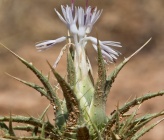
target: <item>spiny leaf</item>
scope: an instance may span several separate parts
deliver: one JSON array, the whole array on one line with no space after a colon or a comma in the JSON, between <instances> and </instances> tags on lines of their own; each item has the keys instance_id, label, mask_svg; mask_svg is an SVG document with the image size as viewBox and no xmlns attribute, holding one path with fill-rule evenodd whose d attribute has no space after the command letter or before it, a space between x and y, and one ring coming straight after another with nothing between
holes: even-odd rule
<instances>
[{"instance_id":1,"label":"spiny leaf","mask_svg":"<svg viewBox=\"0 0 164 140\"><path fill-rule=\"evenodd\" d=\"M164 95L164 91L158 91L160 92L150 93L149 93L141 97L135 99L130 102L126 103L123 107L119 109L120 113L123 114L129 110L131 108L144 102L145 101L155 97L162 96Z\"/></svg>"},{"instance_id":2,"label":"spiny leaf","mask_svg":"<svg viewBox=\"0 0 164 140\"><path fill-rule=\"evenodd\" d=\"M41 87L33 83L28 82L13 76L7 73L6 72L7 75L20 82L36 90L41 93L41 95L46 97L47 99L51 101L51 98L50 97L46 92L43 87Z\"/></svg>"},{"instance_id":3,"label":"spiny leaf","mask_svg":"<svg viewBox=\"0 0 164 140\"><path fill-rule=\"evenodd\" d=\"M151 38L146 42L146 43L135 52L130 56L128 58L124 58L126 59L118 65L111 74L107 77L106 83L105 86L106 84L105 90L106 98L108 96L110 89L111 88L113 83L114 83L115 79L120 71L125 65L125 63L126 65L128 61L131 60L132 56L133 57L139 52L150 42Z\"/></svg>"},{"instance_id":4,"label":"spiny leaf","mask_svg":"<svg viewBox=\"0 0 164 140\"><path fill-rule=\"evenodd\" d=\"M48 110L50 106L49 104L43 112L39 119L42 120L43 120L44 117Z\"/></svg>"},{"instance_id":5,"label":"spiny leaf","mask_svg":"<svg viewBox=\"0 0 164 140\"><path fill-rule=\"evenodd\" d=\"M81 114L80 114L81 112L79 102L77 99L77 98L74 92L65 80L54 70L52 66L48 63L53 73L60 85L62 89L64 97L65 97L68 113L67 128L68 126L68 128L73 126L77 124L78 120L81 118Z\"/></svg>"},{"instance_id":6,"label":"spiny leaf","mask_svg":"<svg viewBox=\"0 0 164 140\"><path fill-rule=\"evenodd\" d=\"M121 140L121 138L119 137L120 136L111 131L112 140Z\"/></svg>"},{"instance_id":7,"label":"spiny leaf","mask_svg":"<svg viewBox=\"0 0 164 140\"><path fill-rule=\"evenodd\" d=\"M41 138L45 138L45 123L43 121L41 131Z\"/></svg>"},{"instance_id":8,"label":"spiny leaf","mask_svg":"<svg viewBox=\"0 0 164 140\"><path fill-rule=\"evenodd\" d=\"M9 128L8 127L5 123L1 122L0 123L0 129L4 131L5 133L5 135L9 135Z\"/></svg>"},{"instance_id":9,"label":"spiny leaf","mask_svg":"<svg viewBox=\"0 0 164 140\"><path fill-rule=\"evenodd\" d=\"M41 133L42 128L34 127L30 125L25 125L27 126L16 126L12 128L15 130L25 131L28 132L32 132L32 134L30 134L34 137L35 137L39 134ZM51 133L49 134L49 131L46 130L45 123L44 126L45 129L44 130L45 135L51 135L49 136L55 137L57 136L53 136L55 135Z\"/></svg>"},{"instance_id":10,"label":"spiny leaf","mask_svg":"<svg viewBox=\"0 0 164 140\"><path fill-rule=\"evenodd\" d=\"M58 106L59 110L61 107L60 101L59 99L54 91L53 87L51 85L46 77L44 76L43 75L40 71L33 66L32 63L28 62L15 53L5 46L3 44L4 49L5 48L11 53L19 60L31 70L38 78L44 86L47 91L47 92L51 99L51 103L52 103Z\"/></svg>"},{"instance_id":11,"label":"spiny leaf","mask_svg":"<svg viewBox=\"0 0 164 140\"><path fill-rule=\"evenodd\" d=\"M32 126L38 127L38 130L37 131L42 128L42 124L41 120L31 117L17 116L12 116L12 122L16 122L25 124L34 125ZM53 136L53 138L56 138L58 140L58 139L60 140L60 138L56 128L49 122L44 122L45 126L46 134L51 135L49 136ZM8 122L10 121L10 117L0 117L0 122Z\"/></svg>"},{"instance_id":12,"label":"spiny leaf","mask_svg":"<svg viewBox=\"0 0 164 140\"><path fill-rule=\"evenodd\" d=\"M71 55L70 50L68 50L67 59L67 67L68 77L67 75L68 83L69 83L71 87L75 86L76 82L76 77L74 64L73 59Z\"/></svg>"},{"instance_id":13,"label":"spiny leaf","mask_svg":"<svg viewBox=\"0 0 164 140\"><path fill-rule=\"evenodd\" d=\"M164 120L164 118L155 123L145 128L144 128L133 137L132 138L131 140L137 140L146 133L148 132L161 122Z\"/></svg>"},{"instance_id":14,"label":"spiny leaf","mask_svg":"<svg viewBox=\"0 0 164 140\"><path fill-rule=\"evenodd\" d=\"M13 129L12 122L11 111L10 113L9 126L9 132L10 136L15 136L14 130Z\"/></svg>"},{"instance_id":15,"label":"spiny leaf","mask_svg":"<svg viewBox=\"0 0 164 140\"><path fill-rule=\"evenodd\" d=\"M141 129L141 128L154 119L160 116L161 114L162 113L157 113L157 114L148 119L144 120L146 121L138 122L133 128L129 129L129 132L125 134L127 134L127 136L125 138L125 139L129 137L134 136L135 133Z\"/></svg>"},{"instance_id":16,"label":"spiny leaf","mask_svg":"<svg viewBox=\"0 0 164 140\"><path fill-rule=\"evenodd\" d=\"M92 122L91 118L86 110L86 115L88 116L88 120L89 126L91 126L93 130L93 131L91 135L95 135L97 137L95 139L97 140L98 137L98 140L103 140L103 139L99 130L98 129L98 128L95 123Z\"/></svg>"},{"instance_id":17,"label":"spiny leaf","mask_svg":"<svg viewBox=\"0 0 164 140\"><path fill-rule=\"evenodd\" d=\"M38 126L41 126L40 120L39 120L35 118L30 117L18 116L12 116L12 121L15 122L25 123L30 124L36 126L34 125ZM9 122L10 121L10 117L4 117L0 116L0 121L3 122Z\"/></svg>"},{"instance_id":18,"label":"spiny leaf","mask_svg":"<svg viewBox=\"0 0 164 140\"><path fill-rule=\"evenodd\" d=\"M159 112L161 113L148 114L145 115L137 119L133 122L134 125L142 122L151 118L158 117L164 115L164 111Z\"/></svg>"},{"instance_id":19,"label":"spiny leaf","mask_svg":"<svg viewBox=\"0 0 164 140\"><path fill-rule=\"evenodd\" d=\"M141 105L127 118L127 119L123 121L122 125L121 126L123 127L120 128L119 133L121 135L125 134L126 136L127 132L128 130L129 132L129 128L132 126L129 124L133 124L131 123L133 122L136 115L137 115L137 111L138 111Z\"/></svg>"},{"instance_id":20,"label":"spiny leaf","mask_svg":"<svg viewBox=\"0 0 164 140\"><path fill-rule=\"evenodd\" d=\"M104 97L105 97L104 94L104 88L106 80L106 71L104 62L101 51L99 43L99 40L97 45L98 55L98 79L95 89L95 93L94 93L92 101L90 106L89 115L91 118L92 122L96 124L98 126L104 124L106 122L106 118L105 107L106 103Z\"/></svg>"},{"instance_id":21,"label":"spiny leaf","mask_svg":"<svg viewBox=\"0 0 164 140\"><path fill-rule=\"evenodd\" d=\"M128 110L136 105L138 105L149 99L160 96L163 96L164 95L164 91L160 91L155 93L150 93L143 96L135 99L130 102L127 103L117 111L121 112L119 113L123 115L124 113L128 111ZM113 113L111 117L109 119L107 123L105 128L104 129L103 136L110 133L108 133L108 132L114 124L116 120L116 116L117 116L116 112L114 113Z\"/></svg>"},{"instance_id":22,"label":"spiny leaf","mask_svg":"<svg viewBox=\"0 0 164 140\"><path fill-rule=\"evenodd\" d=\"M115 130L116 134L118 134L120 127L120 114L118 110L119 108L119 104L118 102L116 113L116 121Z\"/></svg>"},{"instance_id":23,"label":"spiny leaf","mask_svg":"<svg viewBox=\"0 0 164 140\"><path fill-rule=\"evenodd\" d=\"M74 59L74 53L75 55L74 51L75 53L74 47L71 43L70 41L71 47L70 45L69 50L73 61Z\"/></svg>"},{"instance_id":24,"label":"spiny leaf","mask_svg":"<svg viewBox=\"0 0 164 140\"><path fill-rule=\"evenodd\" d=\"M13 128L14 130L18 130L30 132L34 131L35 127L30 125L26 125L24 126L14 126ZM39 132L41 131L36 131ZM36 135L35 134L35 136L36 136Z\"/></svg>"},{"instance_id":25,"label":"spiny leaf","mask_svg":"<svg viewBox=\"0 0 164 140\"><path fill-rule=\"evenodd\" d=\"M42 127L42 124L40 120L32 117L17 116L12 116L12 122L16 122L21 123L30 124L34 126ZM48 122L47 121L46 128L47 130L54 131L53 128L54 130L54 126ZM1 117L0 115L0 122L9 122L10 121L10 117Z\"/></svg>"},{"instance_id":26,"label":"spiny leaf","mask_svg":"<svg viewBox=\"0 0 164 140\"><path fill-rule=\"evenodd\" d=\"M32 136L37 136L37 134L39 131L39 127L35 126L32 132Z\"/></svg>"},{"instance_id":27,"label":"spiny leaf","mask_svg":"<svg viewBox=\"0 0 164 140\"><path fill-rule=\"evenodd\" d=\"M98 55L98 79L97 84L95 88L96 88L97 95L95 95L96 97L94 98L98 97L96 98L101 98L103 101L104 97L103 98L104 94L103 96L104 90L104 85L106 81L106 70L103 58L100 47L99 42L99 40L97 45Z\"/></svg>"}]
</instances>

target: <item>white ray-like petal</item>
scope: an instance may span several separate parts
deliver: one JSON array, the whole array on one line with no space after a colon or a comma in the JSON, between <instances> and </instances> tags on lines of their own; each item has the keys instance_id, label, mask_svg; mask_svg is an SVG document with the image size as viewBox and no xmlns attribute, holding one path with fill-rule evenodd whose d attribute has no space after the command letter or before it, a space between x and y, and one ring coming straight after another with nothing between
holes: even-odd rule
<instances>
[{"instance_id":1,"label":"white ray-like petal","mask_svg":"<svg viewBox=\"0 0 164 140\"><path fill-rule=\"evenodd\" d=\"M61 6L61 8L63 15L63 17L55 8L55 11L60 19L60 20L66 24L68 29L69 29L71 33L76 34L78 33L78 30L76 24L78 18L77 15L77 11L78 13L76 6L74 11L73 12L72 8L67 5L65 8L62 4Z\"/></svg>"},{"instance_id":2,"label":"white ray-like petal","mask_svg":"<svg viewBox=\"0 0 164 140\"><path fill-rule=\"evenodd\" d=\"M65 19L64 21L64 19L59 12L55 9L54 9L61 21L62 21L66 24L67 24L66 21Z\"/></svg>"},{"instance_id":3,"label":"white ray-like petal","mask_svg":"<svg viewBox=\"0 0 164 140\"><path fill-rule=\"evenodd\" d=\"M98 11L95 16L95 17L91 19L92 24L95 24L101 15L103 11L103 10L99 11Z\"/></svg>"},{"instance_id":4,"label":"white ray-like petal","mask_svg":"<svg viewBox=\"0 0 164 140\"><path fill-rule=\"evenodd\" d=\"M108 46L121 47L122 47L120 42L108 41L102 41L103 44Z\"/></svg>"},{"instance_id":5,"label":"white ray-like petal","mask_svg":"<svg viewBox=\"0 0 164 140\"><path fill-rule=\"evenodd\" d=\"M106 59L111 62L114 62L115 56L113 57L114 56L108 53L103 50L101 50L102 56ZM97 45L93 44L92 44L94 49L97 51Z\"/></svg>"},{"instance_id":6,"label":"white ray-like petal","mask_svg":"<svg viewBox=\"0 0 164 140\"><path fill-rule=\"evenodd\" d=\"M73 22L76 24L78 17L78 12L76 6L75 9L75 14Z\"/></svg>"},{"instance_id":7,"label":"white ray-like petal","mask_svg":"<svg viewBox=\"0 0 164 140\"><path fill-rule=\"evenodd\" d=\"M116 55L119 55L118 51L116 51L109 46L108 45L104 44L108 42L109 43L108 41L105 41L106 42L104 43L104 41L102 41L99 40L100 45L102 49L108 52L112 53ZM94 44L96 45L97 43L97 38L93 37L89 36L91 37L85 37L84 40L89 40ZM113 46L118 44L114 44L114 42L113 41L110 45ZM113 43L113 44L112 45L112 43Z\"/></svg>"},{"instance_id":8,"label":"white ray-like petal","mask_svg":"<svg viewBox=\"0 0 164 140\"><path fill-rule=\"evenodd\" d=\"M91 11L91 7L89 6L86 11L85 16L85 25L90 24L91 20L91 15L92 15Z\"/></svg>"},{"instance_id":9,"label":"white ray-like petal","mask_svg":"<svg viewBox=\"0 0 164 140\"><path fill-rule=\"evenodd\" d=\"M83 8L79 7L78 8L78 17L82 17L80 18L78 18L78 22L79 26L84 26L84 15L85 17Z\"/></svg>"},{"instance_id":10,"label":"white ray-like petal","mask_svg":"<svg viewBox=\"0 0 164 140\"><path fill-rule=\"evenodd\" d=\"M80 7L78 7L78 26L79 24L78 33L79 38L80 37L84 37L86 33L85 31L86 31L85 23L85 19L86 17L85 16L84 9Z\"/></svg>"},{"instance_id":11,"label":"white ray-like petal","mask_svg":"<svg viewBox=\"0 0 164 140\"><path fill-rule=\"evenodd\" d=\"M112 43L109 41L100 41L99 39L99 42L102 53L103 54L107 57L108 55L108 57L112 62L112 59L110 58L117 59L117 55L118 57L120 53L112 48L111 47L111 46L115 47L113 46L118 44L116 43L115 45L113 41ZM85 41L91 41L94 48L96 49L95 45L96 47L97 45L97 38L92 37L90 36L91 37L86 37L82 40ZM109 46L104 43L108 43L109 44L110 42L110 46Z\"/></svg>"},{"instance_id":12,"label":"white ray-like petal","mask_svg":"<svg viewBox=\"0 0 164 140\"><path fill-rule=\"evenodd\" d=\"M119 55L118 52L117 52L108 46L105 45L100 42L100 47L104 50L109 53L114 54L118 56Z\"/></svg>"},{"instance_id":13,"label":"white ray-like petal","mask_svg":"<svg viewBox=\"0 0 164 140\"><path fill-rule=\"evenodd\" d=\"M67 16L65 15L67 15L66 12L66 11L63 5L61 5L61 9L64 17L67 22L68 22Z\"/></svg>"},{"instance_id":14,"label":"white ray-like petal","mask_svg":"<svg viewBox=\"0 0 164 140\"><path fill-rule=\"evenodd\" d=\"M45 50L52 47L56 44L62 42L66 40L66 37L63 36L63 37L58 38L54 40L50 40L44 41L36 45L36 49L41 51L44 50Z\"/></svg>"}]
</instances>

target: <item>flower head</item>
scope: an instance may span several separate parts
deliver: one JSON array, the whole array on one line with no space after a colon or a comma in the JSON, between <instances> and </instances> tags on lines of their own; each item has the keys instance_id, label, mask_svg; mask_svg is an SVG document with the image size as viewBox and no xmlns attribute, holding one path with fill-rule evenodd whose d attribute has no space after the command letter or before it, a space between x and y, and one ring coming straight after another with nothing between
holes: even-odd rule
<instances>
[{"instance_id":1,"label":"flower head","mask_svg":"<svg viewBox=\"0 0 164 140\"><path fill-rule=\"evenodd\" d=\"M102 10L97 10L97 7L93 8L90 6L88 6L88 0L86 0L86 8L78 7L74 6L74 0L71 0L72 4L71 7L67 5L65 6L61 5L62 14L60 14L55 8L55 11L62 22L65 24L69 31L73 39L72 40L74 44L75 48L75 53L77 53L77 59L81 59L79 58L82 54L82 52L86 46L87 42L90 41L92 42L92 45L95 50L97 50L97 39L94 37L88 37L88 35L92 30L93 26L102 14ZM120 42L108 41L99 41L100 47L104 58L111 62L114 62L120 54L119 52L113 49L113 47L121 47L121 46ZM55 40L50 40L40 43L36 45L37 49L42 50L44 50L53 46L56 44L61 42L67 39L66 37L61 37Z\"/></svg>"}]
</instances>

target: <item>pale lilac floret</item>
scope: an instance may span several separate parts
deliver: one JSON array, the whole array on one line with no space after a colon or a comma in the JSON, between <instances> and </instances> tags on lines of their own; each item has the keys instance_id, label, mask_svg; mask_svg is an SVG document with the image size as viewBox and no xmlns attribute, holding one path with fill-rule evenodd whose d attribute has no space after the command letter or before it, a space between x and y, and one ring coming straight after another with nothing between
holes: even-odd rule
<instances>
[{"instance_id":1,"label":"pale lilac floret","mask_svg":"<svg viewBox=\"0 0 164 140\"><path fill-rule=\"evenodd\" d=\"M101 49L101 52L103 57L105 61L114 62L114 59L118 59L117 58L115 55L107 53L107 52ZM93 44L92 44L95 50L97 51L97 45Z\"/></svg>"},{"instance_id":2,"label":"pale lilac floret","mask_svg":"<svg viewBox=\"0 0 164 140\"><path fill-rule=\"evenodd\" d=\"M108 41L102 41L96 39L98 38L90 37L86 37L81 41L91 41L93 46L96 51L97 51L97 42L99 41L99 43L103 57L106 58L107 58L112 62L115 60L113 59L117 59L117 55L118 56L122 53L120 53L112 48L110 47L122 47L120 44L120 42Z\"/></svg>"},{"instance_id":3,"label":"pale lilac floret","mask_svg":"<svg viewBox=\"0 0 164 140\"><path fill-rule=\"evenodd\" d=\"M91 12L91 16L88 20L88 22L86 19L87 24L86 22L87 27L86 32L87 34L91 32L93 26L99 18L100 17L103 10L98 10L97 12L97 8L98 7L94 8L93 12ZM86 14L89 14L90 10L86 12L89 12ZM88 8L92 10L91 7L88 7Z\"/></svg>"},{"instance_id":4,"label":"pale lilac floret","mask_svg":"<svg viewBox=\"0 0 164 140\"><path fill-rule=\"evenodd\" d=\"M63 15L63 18L62 16L55 8L55 12L56 12L58 16L61 20L62 21L66 24L67 28L69 29L71 33L76 34L78 33L78 30L76 25L77 19L77 10L76 6L74 11L73 12L72 8L67 5L65 8L63 5L61 7Z\"/></svg>"},{"instance_id":5,"label":"pale lilac floret","mask_svg":"<svg viewBox=\"0 0 164 140\"><path fill-rule=\"evenodd\" d=\"M78 8L78 20L79 30L78 35L80 36L84 36L86 34L85 31L86 30L85 23L85 14L83 8L79 7Z\"/></svg>"},{"instance_id":6,"label":"pale lilac floret","mask_svg":"<svg viewBox=\"0 0 164 140\"><path fill-rule=\"evenodd\" d=\"M36 48L40 51L45 50L52 47L56 44L62 42L66 40L66 37L61 37L55 40L48 40L40 43L36 45Z\"/></svg>"},{"instance_id":7,"label":"pale lilac floret","mask_svg":"<svg viewBox=\"0 0 164 140\"><path fill-rule=\"evenodd\" d=\"M85 34L89 34L91 31L93 26L100 16L102 12L102 10L98 10L97 12L97 8L92 9L89 5L85 11L84 10L82 7L78 7L78 20L79 30L78 35L80 36L84 36Z\"/></svg>"}]
</instances>

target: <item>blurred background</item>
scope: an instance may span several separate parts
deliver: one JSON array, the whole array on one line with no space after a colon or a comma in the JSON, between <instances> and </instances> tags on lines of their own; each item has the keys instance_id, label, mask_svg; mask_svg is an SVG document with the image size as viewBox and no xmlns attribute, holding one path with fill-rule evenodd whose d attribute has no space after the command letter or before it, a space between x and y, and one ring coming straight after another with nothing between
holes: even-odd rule
<instances>
[{"instance_id":1,"label":"blurred background","mask_svg":"<svg viewBox=\"0 0 164 140\"><path fill-rule=\"evenodd\" d=\"M164 7L164 0L139 0L135 1L127 0L122 1L116 0L106 0L96 1L90 0L89 4L93 6L98 6L98 9L103 9L103 13L98 21L93 28L92 35L95 36L97 31L100 39L101 40L109 40L121 42L123 47L119 50L122 54L116 63L108 65L108 73L126 57L127 57L147 41L151 36L153 40L136 56L126 65L117 78L110 93L107 105L107 113L110 114L116 107L118 101L121 106L129 99L143 95L147 93L162 90L164 89ZM70 1L66 0L46 0L0 0L0 42L27 60L32 62L38 69L42 70L45 75L49 72L49 68L47 65L46 60L50 61L53 64L57 57L61 49L64 44L60 44L55 47L43 52L38 52L35 48L35 42L57 38L67 34L67 30L64 24L59 19L54 11L54 7L61 12L60 5L63 4L70 4ZM36 77L22 64L8 52L4 48L0 46L0 115L9 115L10 110L12 114L23 115L29 115L38 116L49 104L44 97L42 97L35 91L27 87L7 76L5 72L28 81L35 82L40 84ZM151 101L148 101L142 105L139 113L154 113L164 109L164 97L159 97ZM161 123L141 139L144 140L164 140L164 123ZM92 47L87 46L87 49L94 71L95 78L97 74L96 69L96 54ZM63 55L57 69L64 77L66 74L66 55ZM49 119L53 119L53 112L51 107L48 112ZM77 5L85 6L84 0L76 0Z\"/></svg>"}]
</instances>

